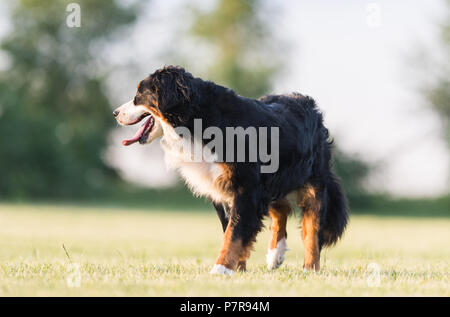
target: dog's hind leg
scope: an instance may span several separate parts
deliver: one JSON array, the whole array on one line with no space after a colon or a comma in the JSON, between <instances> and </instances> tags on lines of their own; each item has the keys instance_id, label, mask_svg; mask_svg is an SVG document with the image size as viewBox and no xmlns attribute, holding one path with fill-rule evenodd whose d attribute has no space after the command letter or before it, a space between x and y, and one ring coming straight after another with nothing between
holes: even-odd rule
<instances>
[{"instance_id":1,"label":"dog's hind leg","mask_svg":"<svg viewBox=\"0 0 450 317\"><path fill-rule=\"evenodd\" d=\"M278 268L283 262L285 258L285 253L288 249L286 244L287 234L286 227L288 215L291 213L292 209L290 204L288 200L285 198L274 202L269 205L269 215L271 219L270 229L271 233L271 236L266 257L267 268L270 270Z\"/></svg>"},{"instance_id":2,"label":"dog's hind leg","mask_svg":"<svg viewBox=\"0 0 450 317\"><path fill-rule=\"evenodd\" d=\"M311 270L320 271L320 254L319 237L321 209L323 207L322 192L310 184L308 184L299 191L298 202L299 205L302 209L302 237L304 244L305 255L304 256L304 270Z\"/></svg>"}]
</instances>

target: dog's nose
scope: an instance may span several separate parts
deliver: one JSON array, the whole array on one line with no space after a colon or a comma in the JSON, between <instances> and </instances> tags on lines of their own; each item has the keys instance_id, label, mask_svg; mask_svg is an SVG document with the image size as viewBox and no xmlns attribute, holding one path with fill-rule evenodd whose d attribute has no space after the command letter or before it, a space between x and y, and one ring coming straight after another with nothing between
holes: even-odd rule
<instances>
[{"instance_id":1,"label":"dog's nose","mask_svg":"<svg viewBox=\"0 0 450 317\"><path fill-rule=\"evenodd\" d=\"M116 111L113 111L113 116L116 117L119 115L119 111L118 110L114 110Z\"/></svg>"}]
</instances>

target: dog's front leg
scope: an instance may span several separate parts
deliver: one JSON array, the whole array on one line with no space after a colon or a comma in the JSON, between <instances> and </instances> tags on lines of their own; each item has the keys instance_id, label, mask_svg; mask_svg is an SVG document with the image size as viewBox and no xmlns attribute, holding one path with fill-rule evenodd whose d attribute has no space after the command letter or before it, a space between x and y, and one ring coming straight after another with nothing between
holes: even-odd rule
<instances>
[{"instance_id":1,"label":"dog's front leg","mask_svg":"<svg viewBox=\"0 0 450 317\"><path fill-rule=\"evenodd\" d=\"M226 230L228 225L229 220L228 213L227 209L228 207L221 203L212 202L214 207L216 211L222 226L224 234Z\"/></svg>"},{"instance_id":2,"label":"dog's front leg","mask_svg":"<svg viewBox=\"0 0 450 317\"><path fill-rule=\"evenodd\" d=\"M215 274L225 274L232 275L237 268L245 270L246 261L250 254L252 246L255 240L257 234L260 230L262 226L261 216L258 212L257 198L251 194L240 195L234 199L234 201L228 223L223 240L223 244L216 263L210 273Z\"/></svg>"},{"instance_id":3,"label":"dog's front leg","mask_svg":"<svg viewBox=\"0 0 450 317\"><path fill-rule=\"evenodd\" d=\"M228 211L227 212L228 207L222 204L213 202L213 204L215 208L223 229L224 234L225 233L229 222ZM240 257L239 262L238 260L237 270L241 271L245 271L246 269L246 261L249 255L243 254Z\"/></svg>"}]
</instances>

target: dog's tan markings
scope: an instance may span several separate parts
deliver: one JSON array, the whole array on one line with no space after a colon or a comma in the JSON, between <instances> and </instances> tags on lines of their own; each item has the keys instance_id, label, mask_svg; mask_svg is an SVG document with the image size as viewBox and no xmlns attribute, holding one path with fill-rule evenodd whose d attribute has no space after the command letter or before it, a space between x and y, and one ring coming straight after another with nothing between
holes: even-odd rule
<instances>
[{"instance_id":1,"label":"dog's tan markings","mask_svg":"<svg viewBox=\"0 0 450 317\"><path fill-rule=\"evenodd\" d=\"M219 189L220 190L227 192L231 189L232 185L232 181L233 171L232 167L230 164L222 163L216 163L217 169L220 173L218 172L214 182L215 187Z\"/></svg>"},{"instance_id":2,"label":"dog's tan markings","mask_svg":"<svg viewBox=\"0 0 450 317\"><path fill-rule=\"evenodd\" d=\"M224 235L224 243L216 264L220 264L230 269L234 269L236 268L241 271L246 271L246 263L253 249L253 245L256 235L251 239L249 243L243 246L241 240L232 241L232 234L234 225L231 220L230 216L230 221ZM214 187L223 193L223 197L228 197L233 185L233 174L234 172L232 164L222 163L215 163Z\"/></svg>"},{"instance_id":3,"label":"dog's tan markings","mask_svg":"<svg viewBox=\"0 0 450 317\"><path fill-rule=\"evenodd\" d=\"M234 270L236 269L238 263L243 250L242 241L240 240L232 240L232 232L233 230L231 226L229 225L225 232L223 243L219 256L216 262L216 264L222 265L229 269Z\"/></svg>"},{"instance_id":4,"label":"dog's tan markings","mask_svg":"<svg viewBox=\"0 0 450 317\"><path fill-rule=\"evenodd\" d=\"M167 118L164 117L157 107L158 106L154 106L144 105L151 113L154 117L159 119L167 123L168 123Z\"/></svg>"},{"instance_id":5,"label":"dog's tan markings","mask_svg":"<svg viewBox=\"0 0 450 317\"><path fill-rule=\"evenodd\" d=\"M145 106L155 118L168 125L168 126L172 126L169 121L168 118L163 115L157 107L159 106L157 104L153 106L145 105Z\"/></svg>"},{"instance_id":6,"label":"dog's tan markings","mask_svg":"<svg viewBox=\"0 0 450 317\"><path fill-rule=\"evenodd\" d=\"M282 239L287 237L286 225L288 216L291 212L291 207L289 201L286 199L281 199L269 205L269 215L271 219L270 229L271 231L271 238L269 244L269 249L273 249L277 247L277 243Z\"/></svg>"},{"instance_id":7,"label":"dog's tan markings","mask_svg":"<svg viewBox=\"0 0 450 317\"><path fill-rule=\"evenodd\" d=\"M247 271L246 270L246 260L239 260L237 267L237 270L243 272Z\"/></svg>"},{"instance_id":8,"label":"dog's tan markings","mask_svg":"<svg viewBox=\"0 0 450 317\"><path fill-rule=\"evenodd\" d=\"M320 256L318 235L320 224L320 211L321 203L317 196L316 189L309 184L300 190L299 198L300 197L299 205L302 209L303 218L302 221L302 237L304 244L305 253L304 266L305 270L311 270L320 271Z\"/></svg>"},{"instance_id":9,"label":"dog's tan markings","mask_svg":"<svg viewBox=\"0 0 450 317\"><path fill-rule=\"evenodd\" d=\"M246 271L246 263L248 259L253 248L253 244L255 240L256 236L251 239L251 241L244 246L241 239L237 239L233 240L233 236L234 224L231 217L224 235L223 240L223 244L216 262L216 266L222 266L229 270L233 270Z\"/></svg>"},{"instance_id":10,"label":"dog's tan markings","mask_svg":"<svg viewBox=\"0 0 450 317\"><path fill-rule=\"evenodd\" d=\"M320 258L319 249L318 232L319 228L318 221L317 217L313 214L307 213L303 215L302 224L302 230L305 252L305 256L304 263L305 269L319 271L320 269Z\"/></svg>"},{"instance_id":11,"label":"dog's tan markings","mask_svg":"<svg viewBox=\"0 0 450 317\"><path fill-rule=\"evenodd\" d=\"M216 167L217 165L221 171L220 175L215 178L215 185L219 190L223 191L226 196L229 196L229 194L232 190L236 194L242 194L245 189L241 186L234 186L238 184L235 184L233 178L234 172L233 165L228 163L215 163Z\"/></svg>"},{"instance_id":12,"label":"dog's tan markings","mask_svg":"<svg viewBox=\"0 0 450 317\"><path fill-rule=\"evenodd\" d=\"M166 116L163 115L157 107L159 106L156 103L153 107L147 106L147 107L154 117L158 118L160 121L164 123L168 126L172 127L172 125L169 120L170 118Z\"/></svg>"},{"instance_id":13,"label":"dog's tan markings","mask_svg":"<svg viewBox=\"0 0 450 317\"><path fill-rule=\"evenodd\" d=\"M253 245L256 240L256 235L255 235L246 246L242 248L238 263L237 269L240 271L246 271L246 263L251 254L251 253L254 249Z\"/></svg>"},{"instance_id":14,"label":"dog's tan markings","mask_svg":"<svg viewBox=\"0 0 450 317\"><path fill-rule=\"evenodd\" d=\"M246 263L248 258L249 258L251 250L252 250L251 246L246 247L248 248L242 248L241 252L237 266L237 270L242 272L246 271Z\"/></svg>"},{"instance_id":15,"label":"dog's tan markings","mask_svg":"<svg viewBox=\"0 0 450 317\"><path fill-rule=\"evenodd\" d=\"M271 239L269 240L269 244L266 256L267 269L272 270L277 268L284 262L286 250L288 250L286 241L287 237L286 225L288 216L292 209L290 204L288 200L284 198L270 204L269 207L269 215L271 219L271 223L270 227L271 233Z\"/></svg>"}]
</instances>

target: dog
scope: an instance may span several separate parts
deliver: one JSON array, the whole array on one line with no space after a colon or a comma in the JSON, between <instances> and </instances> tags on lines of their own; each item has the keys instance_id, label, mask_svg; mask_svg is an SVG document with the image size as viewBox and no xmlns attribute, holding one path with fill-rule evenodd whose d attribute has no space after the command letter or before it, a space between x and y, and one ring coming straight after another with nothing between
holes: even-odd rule
<instances>
[{"instance_id":1,"label":"dog","mask_svg":"<svg viewBox=\"0 0 450 317\"><path fill-rule=\"evenodd\" d=\"M220 219L224 234L222 248L210 273L231 275L237 270L244 271L258 232L263 228L262 219L268 215L271 219L270 229L271 236L266 257L268 269L276 269L284 262L287 245L286 221L293 210L293 204L298 205L302 211L301 229L304 246L304 269L319 271L321 248L334 245L342 236L348 221L349 210L346 197L338 179L332 171L332 142L324 125L322 115L312 98L296 93L285 95L267 95L256 100L237 95L234 91L211 82L196 78L181 67L167 66L157 70L139 83L134 99L112 111L119 125L132 125L147 119L133 137L122 142L126 146L136 143L148 144L160 137L165 154L166 163L179 171L187 184L195 194L207 197L212 203ZM273 146L277 140L278 167L275 171L263 173L261 168L268 163L259 158L253 161L235 159L236 155L231 155L231 159L219 159L216 151L211 150L212 155L207 161L203 156L197 161L190 160L192 154L179 144L198 146L203 149L207 148L207 139L201 138L187 139L176 130L182 128L194 134L196 120L201 120L203 132L213 127L220 132L226 133L228 128L276 128L278 132L271 130L260 138ZM225 141L224 152L237 149L236 145ZM244 144L244 153L249 155L252 149ZM250 140L247 134L243 140ZM278 139L271 138L277 133Z\"/></svg>"}]
</instances>

